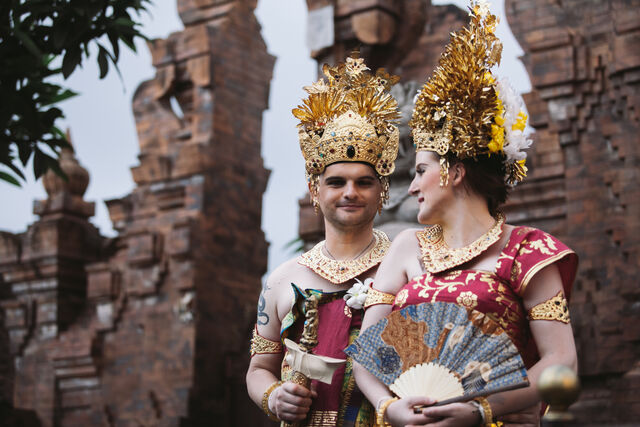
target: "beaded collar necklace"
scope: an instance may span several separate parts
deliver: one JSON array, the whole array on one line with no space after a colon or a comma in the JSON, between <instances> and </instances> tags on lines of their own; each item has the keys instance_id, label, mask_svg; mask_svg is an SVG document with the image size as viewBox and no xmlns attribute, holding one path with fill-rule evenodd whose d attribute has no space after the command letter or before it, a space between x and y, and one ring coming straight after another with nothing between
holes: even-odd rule
<instances>
[{"instance_id":1,"label":"beaded collar necklace","mask_svg":"<svg viewBox=\"0 0 640 427\"><path fill-rule=\"evenodd\" d=\"M468 245L460 248L450 248L444 240L442 227L438 225L427 227L423 230L416 232L421 250L422 261L425 268L428 272L434 274L442 272L463 264L475 258L500 239L505 218L503 214L499 213L493 226L475 241Z\"/></svg>"},{"instance_id":2,"label":"beaded collar necklace","mask_svg":"<svg viewBox=\"0 0 640 427\"><path fill-rule=\"evenodd\" d=\"M379 264L386 253L390 245L390 240L384 232L374 229L373 231L374 241L373 245L370 244L371 248L354 259L348 260L336 260L331 258L324 254L323 249L325 242L323 241L317 244L309 251L300 256L298 263L308 267L320 276L334 284L343 284L357 277L368 270Z\"/></svg>"}]
</instances>

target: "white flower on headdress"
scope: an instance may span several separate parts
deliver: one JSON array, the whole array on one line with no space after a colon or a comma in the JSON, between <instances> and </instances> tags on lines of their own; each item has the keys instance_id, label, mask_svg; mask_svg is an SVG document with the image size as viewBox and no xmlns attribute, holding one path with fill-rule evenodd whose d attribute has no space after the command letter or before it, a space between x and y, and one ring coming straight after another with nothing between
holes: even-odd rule
<instances>
[{"instance_id":1,"label":"white flower on headdress","mask_svg":"<svg viewBox=\"0 0 640 427\"><path fill-rule=\"evenodd\" d=\"M525 150L531 145L532 141L524 135L524 123L526 116L524 113L524 104L520 95L515 91L506 78L497 81L496 84L499 98L502 102L504 109L504 119L505 139L503 149L506 156L507 163L511 163L523 160L527 157Z\"/></svg>"},{"instance_id":2,"label":"white flower on headdress","mask_svg":"<svg viewBox=\"0 0 640 427\"><path fill-rule=\"evenodd\" d=\"M353 286L349 289L344 297L344 299L348 307L358 310L363 308L367 295L368 291L372 286L373 282L373 278L368 278L363 282L358 279L355 279L356 281Z\"/></svg>"}]
</instances>

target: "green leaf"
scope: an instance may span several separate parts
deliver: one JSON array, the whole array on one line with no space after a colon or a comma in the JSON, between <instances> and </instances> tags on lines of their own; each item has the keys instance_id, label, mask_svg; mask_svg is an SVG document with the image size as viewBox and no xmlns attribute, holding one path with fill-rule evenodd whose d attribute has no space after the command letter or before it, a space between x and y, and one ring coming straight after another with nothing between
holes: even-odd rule
<instances>
[{"instance_id":1,"label":"green leaf","mask_svg":"<svg viewBox=\"0 0 640 427\"><path fill-rule=\"evenodd\" d=\"M118 36L113 34L112 32L108 32L108 38L111 44L113 53L114 63L118 61L119 55L119 40Z\"/></svg>"},{"instance_id":2,"label":"green leaf","mask_svg":"<svg viewBox=\"0 0 640 427\"><path fill-rule=\"evenodd\" d=\"M19 142L16 144L18 148L18 156L24 167L25 166L26 166L28 161L32 154L33 149L30 143L24 142Z\"/></svg>"},{"instance_id":3,"label":"green leaf","mask_svg":"<svg viewBox=\"0 0 640 427\"><path fill-rule=\"evenodd\" d=\"M22 187L19 181L14 177L6 172L0 171L0 180L3 180L18 187Z\"/></svg>"},{"instance_id":4,"label":"green leaf","mask_svg":"<svg viewBox=\"0 0 640 427\"><path fill-rule=\"evenodd\" d=\"M100 72L100 79L104 78L107 75L109 66L108 65L108 53L104 47L102 45L98 44L99 48L99 52L97 60L99 66Z\"/></svg>"},{"instance_id":5,"label":"green leaf","mask_svg":"<svg viewBox=\"0 0 640 427\"><path fill-rule=\"evenodd\" d=\"M132 28L136 26L135 22L128 18L120 17L121 18L117 18L114 22L114 26L115 25Z\"/></svg>"},{"instance_id":6,"label":"green leaf","mask_svg":"<svg viewBox=\"0 0 640 427\"><path fill-rule=\"evenodd\" d=\"M66 135L62 130L55 126L53 126L51 130L51 133L63 139L68 142L67 139Z\"/></svg>"},{"instance_id":7,"label":"green leaf","mask_svg":"<svg viewBox=\"0 0 640 427\"><path fill-rule=\"evenodd\" d=\"M66 51L63 61L62 68L63 77L66 79L71 75L77 66L81 63L82 55L81 49L77 47Z\"/></svg>"},{"instance_id":8,"label":"green leaf","mask_svg":"<svg viewBox=\"0 0 640 427\"><path fill-rule=\"evenodd\" d=\"M16 36L33 55L39 58L43 55L42 54L36 45L30 37L25 33L14 27L14 32Z\"/></svg>"},{"instance_id":9,"label":"green leaf","mask_svg":"<svg viewBox=\"0 0 640 427\"><path fill-rule=\"evenodd\" d=\"M45 106L46 106L61 102L68 99L78 95L79 94L69 89L65 89L63 92L59 93L52 98L47 102L40 105Z\"/></svg>"},{"instance_id":10,"label":"green leaf","mask_svg":"<svg viewBox=\"0 0 640 427\"><path fill-rule=\"evenodd\" d=\"M47 166L46 165L46 161L43 154L37 147L34 151L33 172L36 180L40 178L46 171Z\"/></svg>"}]
</instances>

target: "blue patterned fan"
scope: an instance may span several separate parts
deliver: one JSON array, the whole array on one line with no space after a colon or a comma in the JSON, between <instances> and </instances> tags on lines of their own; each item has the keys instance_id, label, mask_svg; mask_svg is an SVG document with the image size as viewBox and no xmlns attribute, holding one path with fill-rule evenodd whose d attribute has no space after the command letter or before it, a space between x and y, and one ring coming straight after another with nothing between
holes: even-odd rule
<instances>
[{"instance_id":1,"label":"blue patterned fan","mask_svg":"<svg viewBox=\"0 0 640 427\"><path fill-rule=\"evenodd\" d=\"M435 302L409 306L394 312L366 330L344 351L385 384L399 397L426 396L436 399L441 403L471 399L476 396L527 386L528 382L525 366L518 351L500 325L480 312L451 303Z\"/></svg>"}]
</instances>

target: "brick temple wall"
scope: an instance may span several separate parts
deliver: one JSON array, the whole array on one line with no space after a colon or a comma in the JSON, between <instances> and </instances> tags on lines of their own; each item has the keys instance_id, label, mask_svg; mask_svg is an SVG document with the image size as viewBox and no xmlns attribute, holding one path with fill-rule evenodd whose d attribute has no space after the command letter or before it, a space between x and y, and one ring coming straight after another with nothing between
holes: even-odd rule
<instances>
[{"instance_id":1,"label":"brick temple wall","mask_svg":"<svg viewBox=\"0 0 640 427\"><path fill-rule=\"evenodd\" d=\"M507 0L505 9L511 29L525 52L523 60L532 82L532 91L524 96L535 131L531 179L514 193L510 217L552 231L578 252L581 261L571 303L572 322L576 339L583 390L580 400L573 408L581 423L601 425L637 422L640 418L640 327L640 183L640 2L636 0L573 0L558 2L550 0Z\"/></svg>"},{"instance_id":2,"label":"brick temple wall","mask_svg":"<svg viewBox=\"0 0 640 427\"><path fill-rule=\"evenodd\" d=\"M255 305L267 263L267 245L261 227L261 204L268 176L260 155L262 114L267 105L274 58L267 53L254 12L256 1L178 0L178 8L185 30L149 43L157 76L139 85L132 104L140 143L139 165L131 168L136 187L129 196L106 202L118 237L106 239L87 221L93 214L93 204L82 200L89 176L69 151L63 168L70 177L68 184L52 175L44 180L49 198L34 205L39 218L24 234L0 233L0 326L0 349L10 360L0 359L0 408L15 419L26 425L59 426L100 425L128 426L151 425L181 426L202 425L246 426L264 424L264 416L247 397L244 379L248 358L248 340L255 318Z\"/></svg>"}]
</instances>

